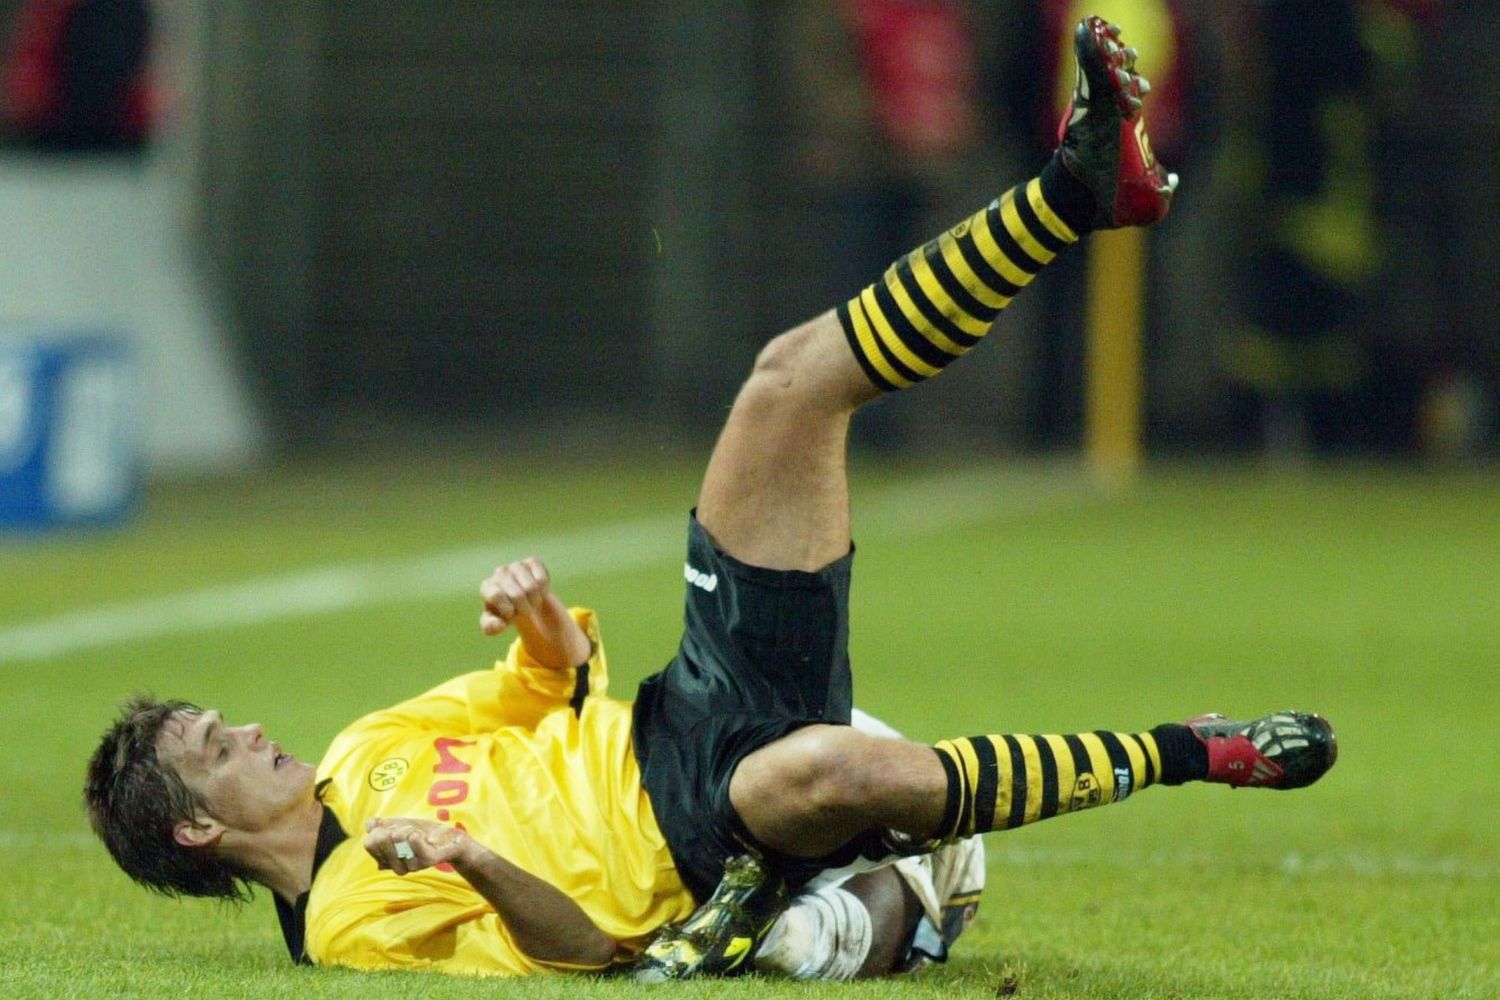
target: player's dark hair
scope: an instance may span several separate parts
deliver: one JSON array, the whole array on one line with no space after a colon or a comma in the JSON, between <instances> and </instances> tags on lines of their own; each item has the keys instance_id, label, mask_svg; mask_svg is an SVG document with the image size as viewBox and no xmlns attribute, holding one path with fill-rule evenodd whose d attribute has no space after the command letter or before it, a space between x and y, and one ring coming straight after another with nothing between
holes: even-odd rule
<instances>
[{"instance_id":1,"label":"player's dark hair","mask_svg":"<svg viewBox=\"0 0 1500 1000\"><path fill-rule=\"evenodd\" d=\"M89 764L84 797L90 824L121 868L137 883L168 896L211 897L240 902L250 899L252 886L245 875L211 849L186 847L176 842L173 833L175 825L206 810L206 804L158 754L157 746L164 724L178 712L199 713L198 706L179 700L160 701L149 695L135 695L121 706L121 715L103 736Z\"/></svg>"}]
</instances>

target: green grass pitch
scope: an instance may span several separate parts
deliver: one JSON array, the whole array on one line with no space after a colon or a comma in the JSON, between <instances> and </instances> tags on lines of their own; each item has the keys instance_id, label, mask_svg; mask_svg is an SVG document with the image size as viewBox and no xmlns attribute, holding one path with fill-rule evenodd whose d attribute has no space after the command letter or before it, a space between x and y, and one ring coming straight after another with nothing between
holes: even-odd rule
<instances>
[{"instance_id":1,"label":"green grass pitch","mask_svg":"<svg viewBox=\"0 0 1500 1000\"><path fill-rule=\"evenodd\" d=\"M812 986L757 980L658 988L673 996L993 997L1007 981L1018 997L1500 997L1500 476L1494 471L1158 467L1129 493L1093 493L1065 469L979 464L962 471L868 467L856 478L857 563L852 644L859 704L920 739L1001 731L1140 728L1210 710L1251 714L1294 705L1327 713L1339 729L1341 762L1319 786L1288 794L1208 788L1154 789L1124 805L989 837L990 883L978 919L949 964L904 981ZM701 457L551 466L545 459L406 457L277 469L249 481L154 488L138 521L119 533L0 542L0 997L627 997L640 991L628 982L567 978L485 984L410 974L370 975L289 967L266 895L242 910L155 898L131 886L88 835L79 804L82 766L119 698L141 688L221 707L232 721L259 721L292 752L311 760L347 719L494 659L503 646L478 634L475 585L518 536L556 542L558 592L599 609L618 697L671 655L681 615L681 517L692 498ZM213 591L198 604L161 604L158 598L331 568L348 599L293 611L253 590ZM561 541L601 525L637 523L635 550L617 533L601 566ZM5 654L38 637L61 645L28 660ZM478 550L435 565L424 556Z\"/></svg>"}]
</instances>

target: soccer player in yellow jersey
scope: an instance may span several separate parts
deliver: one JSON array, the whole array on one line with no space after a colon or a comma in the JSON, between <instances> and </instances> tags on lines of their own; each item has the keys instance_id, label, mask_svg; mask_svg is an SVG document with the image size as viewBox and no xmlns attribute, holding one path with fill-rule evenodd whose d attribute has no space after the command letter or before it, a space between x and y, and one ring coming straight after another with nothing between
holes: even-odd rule
<instances>
[{"instance_id":1,"label":"soccer player in yellow jersey","mask_svg":"<svg viewBox=\"0 0 1500 1000\"><path fill-rule=\"evenodd\" d=\"M603 968L638 960L645 979L741 970L758 944L769 965L792 974L840 977L909 967L926 931L936 958L955 934L942 909L968 903L961 884L934 872L973 867L952 853L977 835L1119 801L1150 786L1198 780L1286 789L1317 781L1337 757L1331 726L1316 715L1288 711L1241 723L1213 715L1131 732L975 735L924 746L856 725L846 644L852 550L844 454L849 416L865 402L933 375L977 343L1010 300L1059 252L1094 228L1149 224L1165 216L1176 181L1153 160L1140 111L1146 88L1116 28L1089 17L1074 35L1079 76L1056 153L1040 174L903 259L848 303L775 338L760 354L712 453L688 533L685 634L671 663L642 684L633 705L608 697L605 654L592 613L565 610L538 561L507 564L482 584L484 631L520 633L504 662L357 721L337 737L317 769L288 756L255 725L230 726L218 714L178 702L134 701L106 734L90 765L86 795L92 823L127 874L162 893L236 897L252 882L273 892L292 954L321 964L498 974ZM927 859L929 878L898 875L886 862L901 854ZM829 872L870 869L838 885Z\"/></svg>"}]
</instances>

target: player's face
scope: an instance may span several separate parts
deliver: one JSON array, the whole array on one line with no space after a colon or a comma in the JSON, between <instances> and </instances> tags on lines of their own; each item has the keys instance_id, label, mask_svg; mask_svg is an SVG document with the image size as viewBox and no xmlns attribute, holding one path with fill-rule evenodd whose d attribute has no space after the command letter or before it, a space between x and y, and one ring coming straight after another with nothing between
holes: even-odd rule
<instances>
[{"instance_id":1,"label":"player's face","mask_svg":"<svg viewBox=\"0 0 1500 1000\"><path fill-rule=\"evenodd\" d=\"M158 746L160 757L174 768L188 787L202 798L213 818L228 828L253 832L271 826L279 817L305 804L313 792L315 769L283 752L277 742L266 740L261 725L228 726L216 710L196 713L179 712L163 729Z\"/></svg>"}]
</instances>

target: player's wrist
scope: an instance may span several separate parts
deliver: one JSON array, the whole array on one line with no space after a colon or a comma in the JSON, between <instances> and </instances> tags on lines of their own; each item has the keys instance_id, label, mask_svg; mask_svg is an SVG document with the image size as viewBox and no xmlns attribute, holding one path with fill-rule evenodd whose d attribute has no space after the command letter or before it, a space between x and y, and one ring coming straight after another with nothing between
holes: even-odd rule
<instances>
[{"instance_id":1,"label":"player's wrist","mask_svg":"<svg viewBox=\"0 0 1500 1000\"><path fill-rule=\"evenodd\" d=\"M471 871L478 871L498 857L489 849L464 833L460 832L461 840L456 854L450 862L461 875Z\"/></svg>"},{"instance_id":2,"label":"player's wrist","mask_svg":"<svg viewBox=\"0 0 1500 1000\"><path fill-rule=\"evenodd\" d=\"M570 667L576 669L587 666L594 657L597 651L597 646L589 637L580 631L576 637L568 643L567 658Z\"/></svg>"},{"instance_id":3,"label":"player's wrist","mask_svg":"<svg viewBox=\"0 0 1500 1000\"><path fill-rule=\"evenodd\" d=\"M549 595L548 601L541 607L518 614L513 622L521 637L525 650L536 664L552 670L565 670L580 667L592 660L595 650L592 640L555 596Z\"/></svg>"}]
</instances>

